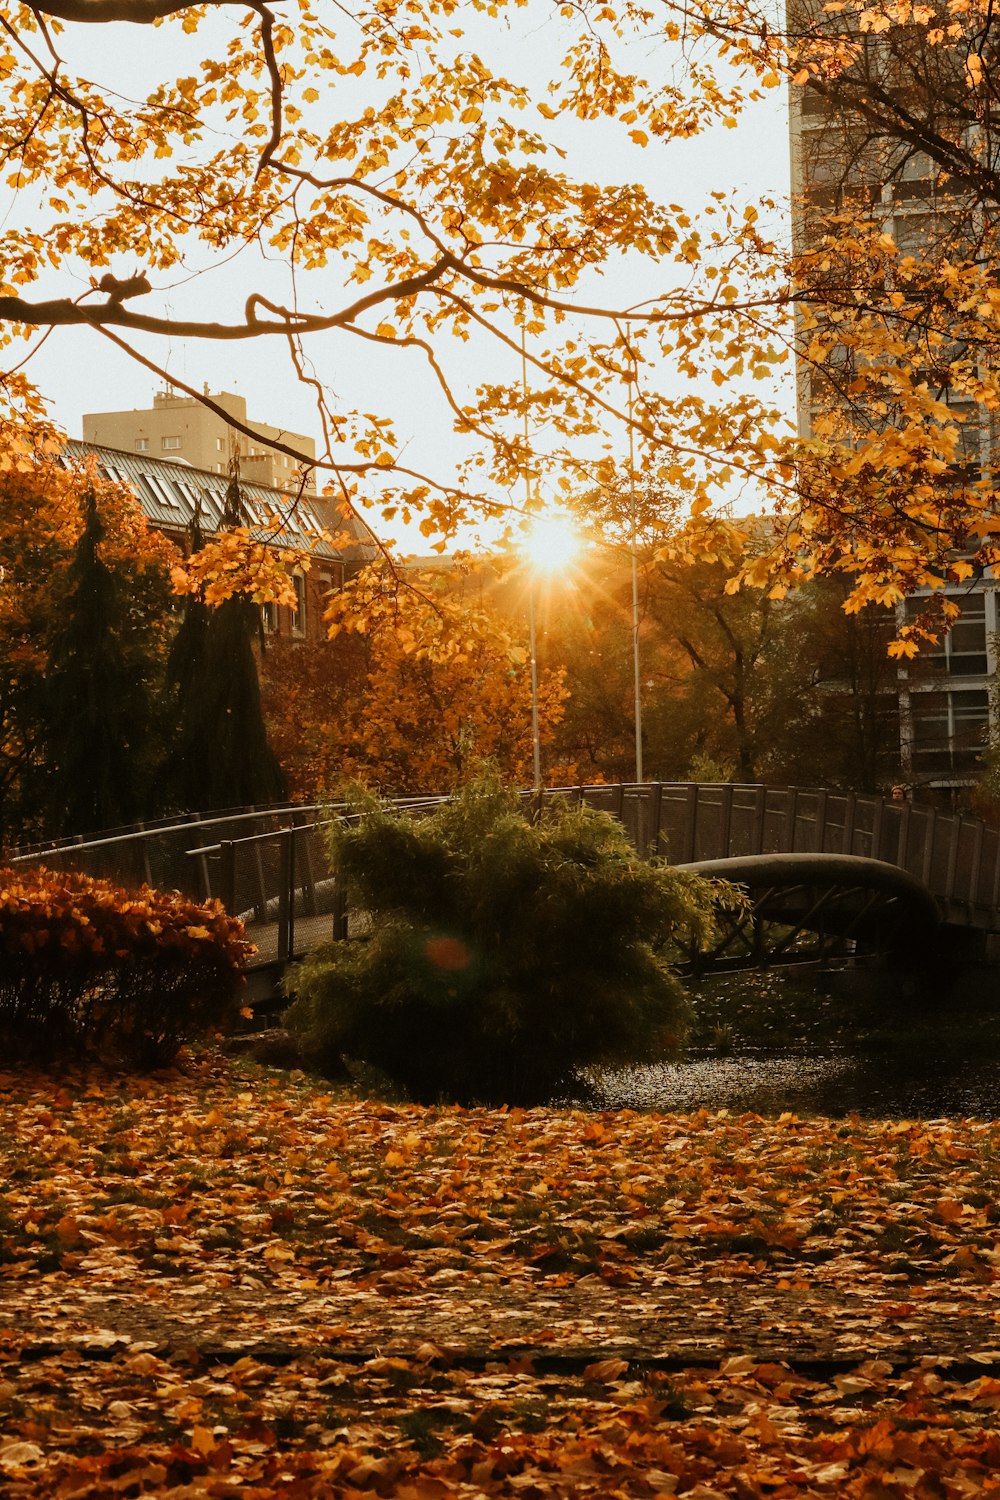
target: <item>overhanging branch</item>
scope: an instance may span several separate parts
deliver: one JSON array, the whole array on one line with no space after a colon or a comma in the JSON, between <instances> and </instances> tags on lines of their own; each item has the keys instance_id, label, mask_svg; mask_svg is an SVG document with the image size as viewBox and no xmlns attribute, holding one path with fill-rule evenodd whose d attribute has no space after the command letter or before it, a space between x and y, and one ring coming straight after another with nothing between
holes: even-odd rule
<instances>
[{"instance_id":1,"label":"overhanging branch","mask_svg":"<svg viewBox=\"0 0 1000 1500\"><path fill-rule=\"evenodd\" d=\"M36 13L75 23L94 24L113 22L129 22L137 24L151 24L159 19L191 9L191 0L44 0L44 3L32 4L31 9ZM221 0L221 4L228 4L231 0Z\"/></svg>"}]
</instances>

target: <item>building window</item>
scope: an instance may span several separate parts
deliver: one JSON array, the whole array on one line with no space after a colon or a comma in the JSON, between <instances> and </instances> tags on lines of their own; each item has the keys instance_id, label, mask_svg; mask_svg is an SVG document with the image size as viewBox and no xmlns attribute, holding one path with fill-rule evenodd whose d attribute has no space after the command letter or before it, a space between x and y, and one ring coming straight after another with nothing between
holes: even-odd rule
<instances>
[{"instance_id":1,"label":"building window","mask_svg":"<svg viewBox=\"0 0 1000 1500\"><path fill-rule=\"evenodd\" d=\"M305 576L300 572L296 571L291 575L296 596L296 604L292 621L292 631L295 636L302 637L306 635L306 595Z\"/></svg>"},{"instance_id":2,"label":"building window","mask_svg":"<svg viewBox=\"0 0 1000 1500\"><path fill-rule=\"evenodd\" d=\"M154 473L147 474L147 479L162 504L171 509L178 509L178 503L173 492L163 477Z\"/></svg>"},{"instance_id":3,"label":"building window","mask_svg":"<svg viewBox=\"0 0 1000 1500\"><path fill-rule=\"evenodd\" d=\"M216 437L216 449L220 452L224 451L224 440L220 437Z\"/></svg>"},{"instance_id":4,"label":"building window","mask_svg":"<svg viewBox=\"0 0 1000 1500\"><path fill-rule=\"evenodd\" d=\"M149 452L150 444L148 437L140 437L135 440L134 447L135 451L140 452Z\"/></svg>"},{"instance_id":5,"label":"building window","mask_svg":"<svg viewBox=\"0 0 1000 1500\"><path fill-rule=\"evenodd\" d=\"M988 717L988 693L984 690L961 690L957 691L926 691L915 693L911 696L913 769L925 774L974 774L987 739Z\"/></svg>"},{"instance_id":6,"label":"building window","mask_svg":"<svg viewBox=\"0 0 1000 1500\"><path fill-rule=\"evenodd\" d=\"M950 631L942 635L936 644L928 644L921 652L910 674L917 679L930 675L971 676L987 676L988 670L986 616L986 597L984 591L975 591L957 599L952 596L952 602L957 604L960 614ZM916 597L907 601L906 614L909 620L915 619L927 604L926 598Z\"/></svg>"},{"instance_id":7,"label":"building window","mask_svg":"<svg viewBox=\"0 0 1000 1500\"><path fill-rule=\"evenodd\" d=\"M263 631L268 635L276 634L278 630L278 624L277 607L272 601L261 605Z\"/></svg>"},{"instance_id":8,"label":"building window","mask_svg":"<svg viewBox=\"0 0 1000 1500\"><path fill-rule=\"evenodd\" d=\"M161 446L162 450L167 451L177 450L181 448L182 444L181 436L169 435L161 437Z\"/></svg>"}]
</instances>

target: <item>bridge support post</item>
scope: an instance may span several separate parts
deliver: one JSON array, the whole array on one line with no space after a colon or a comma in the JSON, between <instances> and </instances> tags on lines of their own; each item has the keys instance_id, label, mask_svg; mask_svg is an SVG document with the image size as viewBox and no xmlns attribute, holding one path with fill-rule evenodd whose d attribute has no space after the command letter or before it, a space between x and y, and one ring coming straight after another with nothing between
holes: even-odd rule
<instances>
[{"instance_id":1,"label":"bridge support post","mask_svg":"<svg viewBox=\"0 0 1000 1500\"><path fill-rule=\"evenodd\" d=\"M660 851L661 823L663 799L663 782L655 782L652 787L650 829L645 854L647 858L658 855Z\"/></svg>"},{"instance_id":2,"label":"bridge support post","mask_svg":"<svg viewBox=\"0 0 1000 1500\"><path fill-rule=\"evenodd\" d=\"M762 785L755 787L755 801L753 817L753 829L752 852L761 855L764 851L764 836L766 817L766 808L767 788Z\"/></svg>"},{"instance_id":3,"label":"bridge support post","mask_svg":"<svg viewBox=\"0 0 1000 1500\"><path fill-rule=\"evenodd\" d=\"M294 889L295 871L294 844L295 831L292 827L282 832L279 848L279 889L277 946L279 960L288 961L294 956L294 915L295 893Z\"/></svg>"},{"instance_id":4,"label":"bridge support post","mask_svg":"<svg viewBox=\"0 0 1000 1500\"><path fill-rule=\"evenodd\" d=\"M230 916L236 915L236 885L235 872L236 868L235 845L232 841L223 841L220 845L220 877L221 885L220 898Z\"/></svg>"},{"instance_id":5,"label":"bridge support post","mask_svg":"<svg viewBox=\"0 0 1000 1500\"><path fill-rule=\"evenodd\" d=\"M731 783L723 784L720 797L720 842L723 853L721 857L727 857L730 852L732 833L733 787Z\"/></svg>"},{"instance_id":6,"label":"bridge support post","mask_svg":"<svg viewBox=\"0 0 1000 1500\"><path fill-rule=\"evenodd\" d=\"M857 794L849 791L845 798L843 835L841 845L841 852L846 855L852 854L854 841L857 805Z\"/></svg>"},{"instance_id":7,"label":"bridge support post","mask_svg":"<svg viewBox=\"0 0 1000 1500\"><path fill-rule=\"evenodd\" d=\"M697 783L691 783L686 789L686 831L687 835L684 859L685 863L693 863L697 858L697 820L699 787Z\"/></svg>"}]
</instances>

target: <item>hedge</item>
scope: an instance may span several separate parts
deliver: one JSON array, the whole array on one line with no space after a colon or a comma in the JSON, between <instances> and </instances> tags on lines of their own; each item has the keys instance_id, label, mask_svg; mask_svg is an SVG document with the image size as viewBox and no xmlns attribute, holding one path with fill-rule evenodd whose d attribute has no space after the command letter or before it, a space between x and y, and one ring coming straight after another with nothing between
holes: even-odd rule
<instances>
[{"instance_id":1,"label":"hedge","mask_svg":"<svg viewBox=\"0 0 1000 1500\"><path fill-rule=\"evenodd\" d=\"M0 1043L7 1061L47 1064L90 1059L139 1068L160 1067L172 1061L184 1041L229 1027L238 1012L244 962L252 950L239 923L216 901L198 902L176 892L144 887L132 893L87 875L36 869L0 870Z\"/></svg>"}]
</instances>

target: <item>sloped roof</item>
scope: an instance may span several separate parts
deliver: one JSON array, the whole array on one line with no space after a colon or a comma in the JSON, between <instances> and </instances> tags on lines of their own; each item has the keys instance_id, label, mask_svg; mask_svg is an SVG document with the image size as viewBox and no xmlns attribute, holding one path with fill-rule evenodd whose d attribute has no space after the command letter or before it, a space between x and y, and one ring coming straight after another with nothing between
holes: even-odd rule
<instances>
[{"instance_id":1,"label":"sloped roof","mask_svg":"<svg viewBox=\"0 0 1000 1500\"><path fill-rule=\"evenodd\" d=\"M220 529L229 476L195 468L185 461L173 461L70 439L64 446L62 461L68 468L83 464L89 458L95 458L100 476L130 489L154 527L175 532L187 531L198 508L201 527L208 534ZM330 500L310 493L295 501L275 488L240 477L240 488L248 515L248 523L256 540L312 551L315 556L339 559L356 548L366 550L370 540L361 523L336 516ZM347 532L353 538L349 549L336 549L316 535L324 530L337 536Z\"/></svg>"}]
</instances>

